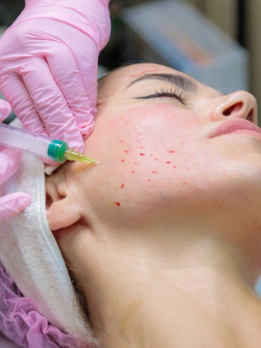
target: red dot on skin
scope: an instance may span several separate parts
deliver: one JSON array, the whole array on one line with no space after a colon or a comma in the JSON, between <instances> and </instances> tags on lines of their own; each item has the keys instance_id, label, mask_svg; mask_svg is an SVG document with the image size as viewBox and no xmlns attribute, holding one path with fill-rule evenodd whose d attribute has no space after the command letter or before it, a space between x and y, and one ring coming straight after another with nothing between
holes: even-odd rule
<instances>
[{"instance_id":1,"label":"red dot on skin","mask_svg":"<svg viewBox=\"0 0 261 348\"><path fill-rule=\"evenodd\" d=\"M144 156L144 154L142 153L139 154L142 156Z\"/></svg>"},{"instance_id":2,"label":"red dot on skin","mask_svg":"<svg viewBox=\"0 0 261 348\"><path fill-rule=\"evenodd\" d=\"M152 173L157 173L154 171L152 171Z\"/></svg>"},{"instance_id":3,"label":"red dot on skin","mask_svg":"<svg viewBox=\"0 0 261 348\"><path fill-rule=\"evenodd\" d=\"M143 149L143 147L139 147L142 149Z\"/></svg>"},{"instance_id":4,"label":"red dot on skin","mask_svg":"<svg viewBox=\"0 0 261 348\"><path fill-rule=\"evenodd\" d=\"M122 189L124 186L124 182L121 186Z\"/></svg>"},{"instance_id":5,"label":"red dot on skin","mask_svg":"<svg viewBox=\"0 0 261 348\"><path fill-rule=\"evenodd\" d=\"M120 118L123 119L123 117Z\"/></svg>"},{"instance_id":6,"label":"red dot on skin","mask_svg":"<svg viewBox=\"0 0 261 348\"><path fill-rule=\"evenodd\" d=\"M153 157L154 155L153 154L149 155Z\"/></svg>"},{"instance_id":7,"label":"red dot on skin","mask_svg":"<svg viewBox=\"0 0 261 348\"><path fill-rule=\"evenodd\" d=\"M168 152L170 153L174 153L176 152L172 150L170 151Z\"/></svg>"},{"instance_id":8,"label":"red dot on skin","mask_svg":"<svg viewBox=\"0 0 261 348\"><path fill-rule=\"evenodd\" d=\"M173 168L178 168L175 166L173 166Z\"/></svg>"},{"instance_id":9,"label":"red dot on skin","mask_svg":"<svg viewBox=\"0 0 261 348\"><path fill-rule=\"evenodd\" d=\"M134 171L131 172L134 173Z\"/></svg>"},{"instance_id":10,"label":"red dot on skin","mask_svg":"<svg viewBox=\"0 0 261 348\"><path fill-rule=\"evenodd\" d=\"M166 164L170 164L172 162L166 162Z\"/></svg>"},{"instance_id":11,"label":"red dot on skin","mask_svg":"<svg viewBox=\"0 0 261 348\"><path fill-rule=\"evenodd\" d=\"M159 159L155 158L156 161Z\"/></svg>"},{"instance_id":12,"label":"red dot on skin","mask_svg":"<svg viewBox=\"0 0 261 348\"><path fill-rule=\"evenodd\" d=\"M123 143L123 140L121 140L121 143Z\"/></svg>"},{"instance_id":13,"label":"red dot on skin","mask_svg":"<svg viewBox=\"0 0 261 348\"><path fill-rule=\"evenodd\" d=\"M116 202L113 204L117 204L115 205L120 206L120 202Z\"/></svg>"},{"instance_id":14,"label":"red dot on skin","mask_svg":"<svg viewBox=\"0 0 261 348\"><path fill-rule=\"evenodd\" d=\"M124 159L122 159L122 162L124 162Z\"/></svg>"},{"instance_id":15,"label":"red dot on skin","mask_svg":"<svg viewBox=\"0 0 261 348\"><path fill-rule=\"evenodd\" d=\"M184 184L187 184L186 180L185 182L184 180Z\"/></svg>"},{"instance_id":16,"label":"red dot on skin","mask_svg":"<svg viewBox=\"0 0 261 348\"><path fill-rule=\"evenodd\" d=\"M188 169L190 168L186 167L187 170L190 170Z\"/></svg>"},{"instance_id":17,"label":"red dot on skin","mask_svg":"<svg viewBox=\"0 0 261 348\"><path fill-rule=\"evenodd\" d=\"M125 150L126 153L129 153L127 152L129 151Z\"/></svg>"},{"instance_id":18,"label":"red dot on skin","mask_svg":"<svg viewBox=\"0 0 261 348\"><path fill-rule=\"evenodd\" d=\"M150 182L149 178L148 181L149 182Z\"/></svg>"},{"instance_id":19,"label":"red dot on skin","mask_svg":"<svg viewBox=\"0 0 261 348\"><path fill-rule=\"evenodd\" d=\"M137 162L134 163L137 164Z\"/></svg>"}]
</instances>

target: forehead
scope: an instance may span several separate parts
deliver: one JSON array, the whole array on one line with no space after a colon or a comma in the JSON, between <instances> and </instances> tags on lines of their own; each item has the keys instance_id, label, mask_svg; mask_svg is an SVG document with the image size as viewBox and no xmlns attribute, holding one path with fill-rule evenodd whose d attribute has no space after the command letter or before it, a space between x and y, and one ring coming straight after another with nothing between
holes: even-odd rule
<instances>
[{"instance_id":1,"label":"forehead","mask_svg":"<svg viewBox=\"0 0 261 348\"><path fill-rule=\"evenodd\" d=\"M111 87L115 91L124 89L132 82L138 79L142 76L146 74L155 74L159 73L166 74L177 74L185 76L189 76L188 75L169 67L161 65L156 64L144 63L135 64L125 67L121 67L115 70L105 77L100 80L98 84L98 90L100 91L104 89L104 87L109 88L112 93ZM197 84L199 88L199 94L200 92L204 93L205 92L214 96L216 96L221 93L214 89L201 83L194 79L193 79Z\"/></svg>"}]
</instances>

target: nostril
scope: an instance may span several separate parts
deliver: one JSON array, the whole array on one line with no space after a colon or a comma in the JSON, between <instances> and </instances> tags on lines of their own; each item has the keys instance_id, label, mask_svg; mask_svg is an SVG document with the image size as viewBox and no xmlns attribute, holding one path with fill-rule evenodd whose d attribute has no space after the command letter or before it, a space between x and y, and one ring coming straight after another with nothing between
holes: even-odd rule
<instances>
[{"instance_id":1,"label":"nostril","mask_svg":"<svg viewBox=\"0 0 261 348\"><path fill-rule=\"evenodd\" d=\"M241 110L243 106L243 102L239 102L235 104L234 104L228 108L223 111L223 115L225 116L229 116L240 111Z\"/></svg>"},{"instance_id":2,"label":"nostril","mask_svg":"<svg viewBox=\"0 0 261 348\"><path fill-rule=\"evenodd\" d=\"M247 120L252 122L253 124L254 122L254 109L251 109L251 110L248 115L247 118Z\"/></svg>"}]
</instances>

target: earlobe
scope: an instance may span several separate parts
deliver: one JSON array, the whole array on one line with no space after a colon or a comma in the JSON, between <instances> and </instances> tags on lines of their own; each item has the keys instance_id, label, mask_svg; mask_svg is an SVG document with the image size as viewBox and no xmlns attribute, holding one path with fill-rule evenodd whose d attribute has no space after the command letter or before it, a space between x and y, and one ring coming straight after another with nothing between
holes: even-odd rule
<instances>
[{"instance_id":1,"label":"earlobe","mask_svg":"<svg viewBox=\"0 0 261 348\"><path fill-rule=\"evenodd\" d=\"M71 226L81 219L81 214L79 209L75 203L71 202L69 197L65 197L65 198L52 202L49 206L46 211L48 221L51 231L54 231Z\"/></svg>"}]
</instances>

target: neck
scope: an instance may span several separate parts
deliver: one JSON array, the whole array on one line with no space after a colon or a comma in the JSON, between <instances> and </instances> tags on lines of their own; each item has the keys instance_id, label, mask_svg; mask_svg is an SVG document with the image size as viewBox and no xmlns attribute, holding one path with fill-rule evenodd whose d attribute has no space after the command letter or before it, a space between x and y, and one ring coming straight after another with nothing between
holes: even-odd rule
<instances>
[{"instance_id":1,"label":"neck","mask_svg":"<svg viewBox=\"0 0 261 348\"><path fill-rule=\"evenodd\" d=\"M175 347L180 348L187 347L196 348L204 346L213 348L234 347L257 348L257 342L261 342L260 328L261 324L261 307L259 301L250 290L241 288L239 291L234 282L216 275L210 270L198 269L197 272L190 270L181 271L177 277L172 277L173 283L159 271L158 277L156 270L148 272L154 275L150 277L143 277L143 284L123 283L118 289L126 288L120 296L115 295L114 300L110 299L110 303L102 309L103 334L100 336L103 348L133 347L137 348L146 347L156 348L160 347L169 348ZM203 285L207 280L217 287L214 291L210 291L210 287ZM190 285L179 282L183 277ZM196 291L201 288L201 292Z\"/></svg>"},{"instance_id":2,"label":"neck","mask_svg":"<svg viewBox=\"0 0 261 348\"><path fill-rule=\"evenodd\" d=\"M228 253L226 248L220 244L210 243L207 248L204 243L197 245L194 254L190 253L187 261L182 264L170 259L166 263L166 254L160 258L153 253L153 258L144 250L130 250L121 244L121 248L103 245L101 250L96 249L97 254L95 271L81 269L91 275L88 284L94 284L90 291L90 286L86 286L86 293L88 300L92 303L91 314L102 348L142 348L146 347L155 348L182 348L186 347L197 348L205 346L214 348L232 347L255 348L261 343L261 302L258 295L243 277L232 257L232 253ZM85 260L83 265L95 264Z\"/></svg>"}]
</instances>

